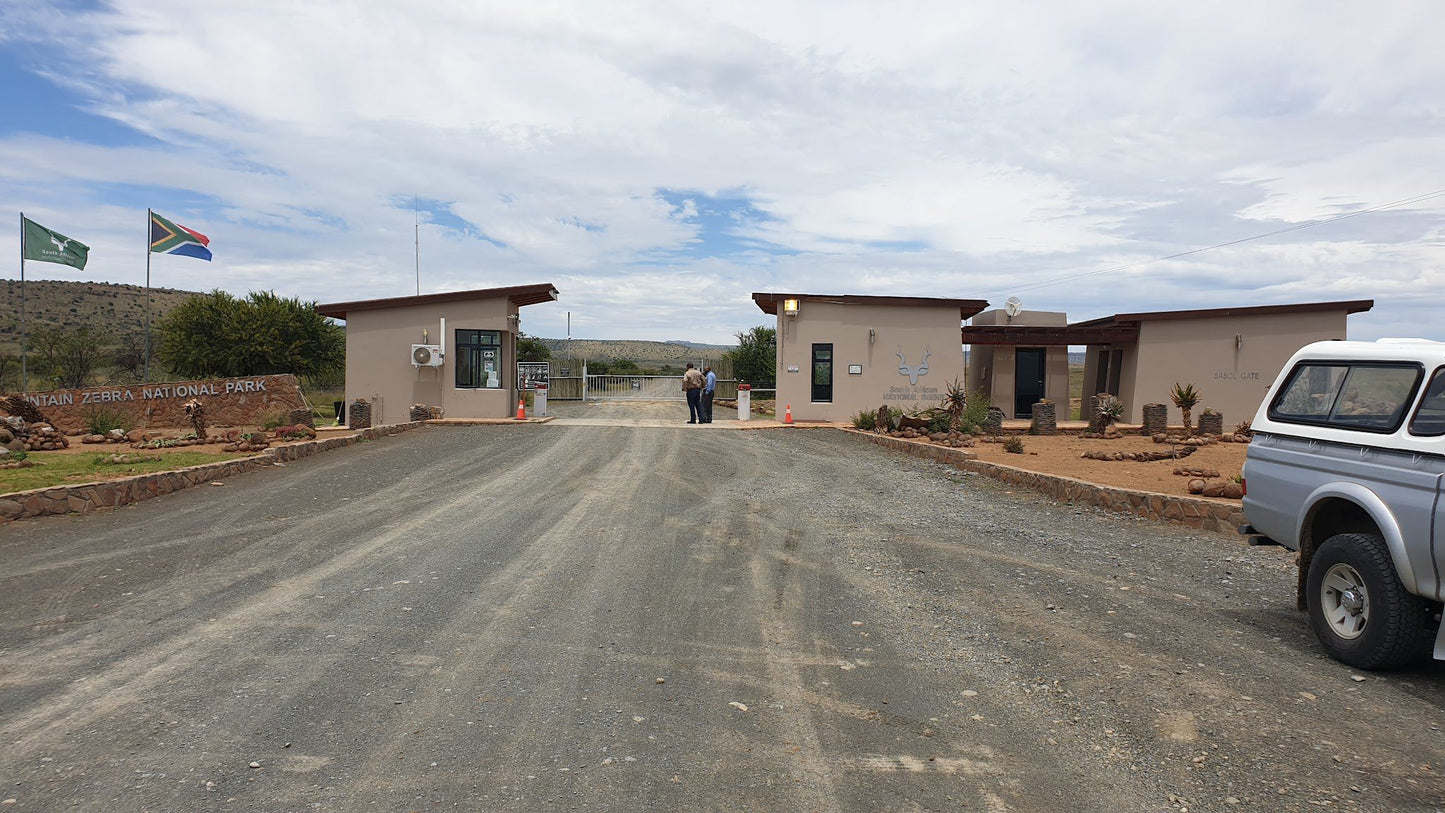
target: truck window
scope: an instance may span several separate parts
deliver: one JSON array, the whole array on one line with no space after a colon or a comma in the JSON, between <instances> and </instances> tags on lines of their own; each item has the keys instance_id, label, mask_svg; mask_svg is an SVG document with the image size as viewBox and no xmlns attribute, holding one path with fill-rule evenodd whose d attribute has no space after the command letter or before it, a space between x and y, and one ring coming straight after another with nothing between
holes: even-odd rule
<instances>
[{"instance_id":1,"label":"truck window","mask_svg":"<svg viewBox=\"0 0 1445 813\"><path fill-rule=\"evenodd\" d=\"M1420 405L1411 421L1409 430L1412 435L1433 437L1445 435L1445 368L1439 368L1433 374Z\"/></svg>"},{"instance_id":2,"label":"truck window","mask_svg":"<svg viewBox=\"0 0 1445 813\"><path fill-rule=\"evenodd\" d=\"M1418 387L1423 372L1419 365L1407 363L1363 362L1301 362L1295 369L1270 408L1270 416L1273 420L1379 433L1391 433L1398 429Z\"/></svg>"}]
</instances>

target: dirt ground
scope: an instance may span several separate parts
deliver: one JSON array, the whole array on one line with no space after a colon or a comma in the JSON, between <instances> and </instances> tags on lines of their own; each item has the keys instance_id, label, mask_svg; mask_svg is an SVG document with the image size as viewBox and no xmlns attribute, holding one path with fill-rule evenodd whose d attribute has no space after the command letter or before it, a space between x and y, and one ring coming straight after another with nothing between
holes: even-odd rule
<instances>
[{"instance_id":1,"label":"dirt ground","mask_svg":"<svg viewBox=\"0 0 1445 813\"><path fill-rule=\"evenodd\" d=\"M1295 601L1294 557L1278 547L1251 548L1241 539L1060 502L824 429L737 431L720 424L686 426L674 412L670 427L566 424L428 427L107 512L19 521L0 530L0 795L14 810L189 811L353 810L596 811L959 811L963 813L1433 811L1445 800L1445 662L1380 674L1358 672L1324 657Z\"/></svg>"},{"instance_id":2,"label":"dirt ground","mask_svg":"<svg viewBox=\"0 0 1445 813\"><path fill-rule=\"evenodd\" d=\"M1039 436L1022 435L1024 454L1005 453L1002 444L980 442L968 451L975 452L980 460L1046 473L1066 476L1094 483L1136 490L1172 494L1187 494L1188 477L1171 474L1177 466L1218 469L1222 480L1238 475L1244 462L1247 444L1222 443L1201 447L1184 459L1147 462L1123 461L1103 461L1081 458L1082 453L1091 451L1130 452L1169 450L1169 445L1153 443L1150 438L1130 434L1115 440L1082 439L1074 435Z\"/></svg>"}]
</instances>

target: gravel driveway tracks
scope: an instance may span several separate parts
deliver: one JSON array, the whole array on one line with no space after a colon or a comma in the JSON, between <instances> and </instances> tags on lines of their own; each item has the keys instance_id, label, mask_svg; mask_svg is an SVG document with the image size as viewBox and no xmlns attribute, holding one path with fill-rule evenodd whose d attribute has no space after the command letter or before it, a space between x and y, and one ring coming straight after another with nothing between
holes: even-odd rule
<instances>
[{"instance_id":1,"label":"gravel driveway tracks","mask_svg":"<svg viewBox=\"0 0 1445 813\"><path fill-rule=\"evenodd\" d=\"M1308 810L1431 811L1445 808L1442 666L1384 674L1358 673L1322 656L1295 601L1289 552L1063 504L825 430L721 431L708 427L527 426L427 427L102 514L15 522L0 530L0 799L18 810L860 810L1105 811Z\"/></svg>"}]
</instances>

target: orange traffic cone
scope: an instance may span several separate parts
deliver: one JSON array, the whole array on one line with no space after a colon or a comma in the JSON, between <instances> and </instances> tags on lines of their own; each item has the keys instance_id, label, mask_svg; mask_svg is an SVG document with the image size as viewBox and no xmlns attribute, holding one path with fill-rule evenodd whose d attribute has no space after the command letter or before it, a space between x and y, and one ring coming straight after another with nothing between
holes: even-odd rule
<instances>
[{"instance_id":1,"label":"orange traffic cone","mask_svg":"<svg viewBox=\"0 0 1445 813\"><path fill-rule=\"evenodd\" d=\"M516 420L524 420L526 419L524 399L519 399L519 402L516 415Z\"/></svg>"},{"instance_id":2,"label":"orange traffic cone","mask_svg":"<svg viewBox=\"0 0 1445 813\"><path fill-rule=\"evenodd\" d=\"M793 424L793 418L791 412L791 405L787 404L785 407L785 414L784 423L788 425Z\"/></svg>"}]
</instances>

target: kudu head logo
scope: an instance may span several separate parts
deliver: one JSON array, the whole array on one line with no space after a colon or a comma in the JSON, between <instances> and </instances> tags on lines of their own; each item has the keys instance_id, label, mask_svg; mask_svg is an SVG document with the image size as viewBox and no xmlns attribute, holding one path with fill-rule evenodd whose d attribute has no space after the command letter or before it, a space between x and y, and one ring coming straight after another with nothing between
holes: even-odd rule
<instances>
[{"instance_id":1,"label":"kudu head logo","mask_svg":"<svg viewBox=\"0 0 1445 813\"><path fill-rule=\"evenodd\" d=\"M900 363L899 370L901 374L909 377L911 385L916 385L918 381L919 376L925 375L928 371L928 359L931 354L931 347L926 348L922 360L918 365L910 367L900 347L897 352L900 359Z\"/></svg>"},{"instance_id":2,"label":"kudu head logo","mask_svg":"<svg viewBox=\"0 0 1445 813\"><path fill-rule=\"evenodd\" d=\"M50 240L61 254L64 254L70 241L68 238L62 239L50 235Z\"/></svg>"}]
</instances>

